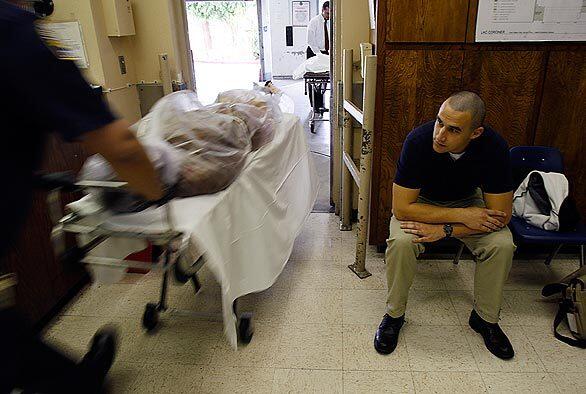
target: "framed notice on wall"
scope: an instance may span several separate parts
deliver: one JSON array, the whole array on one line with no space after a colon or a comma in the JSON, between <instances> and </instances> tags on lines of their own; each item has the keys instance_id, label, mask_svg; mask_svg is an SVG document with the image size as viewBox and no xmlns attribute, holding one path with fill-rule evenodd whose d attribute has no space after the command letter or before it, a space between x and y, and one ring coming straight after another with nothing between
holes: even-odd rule
<instances>
[{"instance_id":1,"label":"framed notice on wall","mask_svg":"<svg viewBox=\"0 0 586 394\"><path fill-rule=\"evenodd\" d=\"M59 23L40 23L38 26L39 33L45 42L59 58L66 60L73 60L79 68L88 68L89 66L82 35L81 27L79 22L63 22Z\"/></svg>"},{"instance_id":2,"label":"framed notice on wall","mask_svg":"<svg viewBox=\"0 0 586 394\"><path fill-rule=\"evenodd\" d=\"M476 42L504 41L586 41L586 0L479 0L476 30Z\"/></svg>"},{"instance_id":3,"label":"framed notice on wall","mask_svg":"<svg viewBox=\"0 0 586 394\"><path fill-rule=\"evenodd\" d=\"M303 27L308 26L311 18L310 9L310 1L292 1L292 25L296 27Z\"/></svg>"}]
</instances>

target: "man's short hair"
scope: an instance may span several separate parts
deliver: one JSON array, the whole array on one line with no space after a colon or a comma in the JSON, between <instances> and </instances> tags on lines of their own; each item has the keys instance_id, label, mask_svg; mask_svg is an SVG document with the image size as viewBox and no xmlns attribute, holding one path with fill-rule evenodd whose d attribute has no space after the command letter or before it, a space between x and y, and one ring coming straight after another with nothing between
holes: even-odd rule
<instances>
[{"instance_id":1,"label":"man's short hair","mask_svg":"<svg viewBox=\"0 0 586 394\"><path fill-rule=\"evenodd\" d=\"M475 93L468 91L461 91L450 96L447 101L450 107L456 111L463 112L469 112L472 117L472 121L471 128L475 129L483 126L486 113L485 105L482 99Z\"/></svg>"},{"instance_id":2,"label":"man's short hair","mask_svg":"<svg viewBox=\"0 0 586 394\"><path fill-rule=\"evenodd\" d=\"M325 10L326 8L330 8L330 3L329 1L325 1L322 6L322 10Z\"/></svg>"}]
</instances>

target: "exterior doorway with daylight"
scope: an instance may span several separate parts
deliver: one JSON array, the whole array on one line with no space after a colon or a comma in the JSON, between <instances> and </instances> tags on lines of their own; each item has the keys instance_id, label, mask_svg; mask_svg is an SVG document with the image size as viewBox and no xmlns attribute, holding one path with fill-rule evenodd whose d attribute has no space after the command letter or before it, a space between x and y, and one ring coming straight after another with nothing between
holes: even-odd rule
<instances>
[{"instance_id":1,"label":"exterior doorway with daylight","mask_svg":"<svg viewBox=\"0 0 586 394\"><path fill-rule=\"evenodd\" d=\"M223 1L209 0L187 0L186 5L189 36L194 66L197 93L200 100L203 104L211 104L216 98L218 93L227 90L240 88L251 89L253 82L258 82L261 78L262 69L261 65L258 9L256 0L227 0Z\"/></svg>"}]
</instances>

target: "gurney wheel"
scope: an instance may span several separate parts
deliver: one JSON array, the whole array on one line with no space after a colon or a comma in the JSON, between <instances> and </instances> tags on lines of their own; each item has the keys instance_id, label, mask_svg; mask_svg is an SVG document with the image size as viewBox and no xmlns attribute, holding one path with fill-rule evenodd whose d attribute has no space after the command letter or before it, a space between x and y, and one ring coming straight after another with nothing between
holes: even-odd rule
<instances>
[{"instance_id":1,"label":"gurney wheel","mask_svg":"<svg viewBox=\"0 0 586 394\"><path fill-rule=\"evenodd\" d=\"M178 282L183 284L190 280L190 276L188 275L180 268L178 263L175 263L173 267L174 276L175 278Z\"/></svg>"},{"instance_id":2,"label":"gurney wheel","mask_svg":"<svg viewBox=\"0 0 586 394\"><path fill-rule=\"evenodd\" d=\"M239 341L244 344L249 344L251 341L254 333L252 321L252 313L243 313L239 319L238 324L238 333Z\"/></svg>"},{"instance_id":3,"label":"gurney wheel","mask_svg":"<svg viewBox=\"0 0 586 394\"><path fill-rule=\"evenodd\" d=\"M159 312L156 304L152 303L148 303L145 308L142 321L143 326L147 331L151 331L157 326L159 319Z\"/></svg>"},{"instance_id":4,"label":"gurney wheel","mask_svg":"<svg viewBox=\"0 0 586 394\"><path fill-rule=\"evenodd\" d=\"M201 287L201 285L196 274L195 274L191 276L191 280L194 287L195 292L196 294L200 291Z\"/></svg>"}]
</instances>

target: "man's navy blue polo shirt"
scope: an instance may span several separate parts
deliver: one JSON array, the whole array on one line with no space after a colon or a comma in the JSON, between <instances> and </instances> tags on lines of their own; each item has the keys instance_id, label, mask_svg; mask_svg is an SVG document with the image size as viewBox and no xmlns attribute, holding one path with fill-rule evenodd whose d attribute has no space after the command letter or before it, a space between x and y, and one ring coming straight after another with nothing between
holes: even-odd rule
<instances>
[{"instance_id":1,"label":"man's navy blue polo shirt","mask_svg":"<svg viewBox=\"0 0 586 394\"><path fill-rule=\"evenodd\" d=\"M0 233L0 256L4 253L6 245L15 235L24 219L31 200L33 173L40 165L47 135L52 132L59 134L64 141L79 140L82 134L101 128L116 120L102 100L95 94L72 62L57 59L37 34L34 24L35 16L5 1L0 0L0 85L2 89L0 96L0 134L2 150L0 157L0 181L3 186L0 195L0 204L4 221Z\"/></svg>"},{"instance_id":2,"label":"man's navy blue polo shirt","mask_svg":"<svg viewBox=\"0 0 586 394\"><path fill-rule=\"evenodd\" d=\"M397 170L394 183L405 188L420 189L420 195L428 199L442 202L463 199L472 195L480 187L484 193L496 194L510 192L513 188L508 145L504 139L490 127L486 127L481 136L471 141L464 154L458 160L454 160L448 153L436 153L433 149L433 135L435 120L422 125L411 131L404 142L400 158L397 165Z\"/></svg>"}]
</instances>

